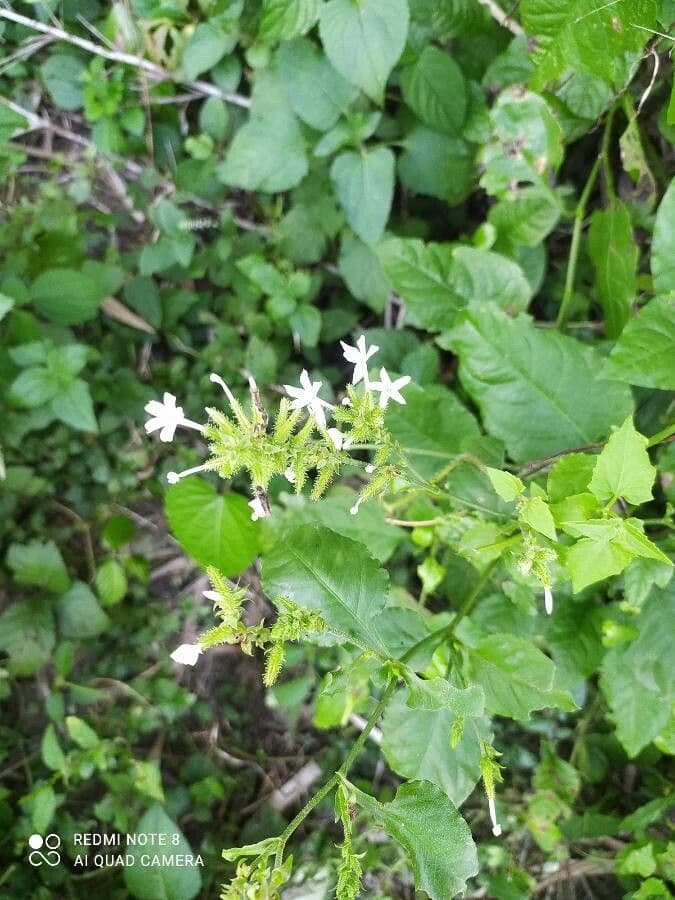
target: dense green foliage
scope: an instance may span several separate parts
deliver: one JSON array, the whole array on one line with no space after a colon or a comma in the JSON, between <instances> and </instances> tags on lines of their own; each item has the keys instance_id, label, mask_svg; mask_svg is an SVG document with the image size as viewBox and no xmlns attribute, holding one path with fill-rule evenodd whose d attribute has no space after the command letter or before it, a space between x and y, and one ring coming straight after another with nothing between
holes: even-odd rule
<instances>
[{"instance_id":1,"label":"dense green foliage","mask_svg":"<svg viewBox=\"0 0 675 900\"><path fill-rule=\"evenodd\" d=\"M0 897L183 900L220 895L229 900L411 898L570 896L665 898L675 893L675 842L669 839L675 728L673 520L675 493L675 218L672 0L523 0L515 5L473 0L69 0L0 6L0 541ZM182 861L147 866L132 838L124 863L81 861L78 834L161 835ZM61 837L59 865L30 864L28 838L51 834Z\"/></svg>"}]
</instances>

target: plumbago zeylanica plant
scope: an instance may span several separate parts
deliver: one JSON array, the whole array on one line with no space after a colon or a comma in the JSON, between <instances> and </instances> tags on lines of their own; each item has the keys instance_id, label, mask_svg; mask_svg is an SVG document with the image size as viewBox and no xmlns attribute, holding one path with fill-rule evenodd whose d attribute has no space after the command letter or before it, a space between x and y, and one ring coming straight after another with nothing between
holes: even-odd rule
<instances>
[{"instance_id":1,"label":"plumbago zeylanica plant","mask_svg":"<svg viewBox=\"0 0 675 900\"><path fill-rule=\"evenodd\" d=\"M361 336L353 347L342 342L345 359L355 367L342 401L334 405L319 396L323 384L302 371L299 388L288 385L273 417L264 409L256 382L250 380L250 402L240 402L216 373L210 378L224 390L229 409L208 408L204 426L187 418L173 395L149 403L146 430L169 442L179 426L199 431L208 446L209 457L202 465L167 475L171 484L197 472L214 472L227 480L244 470L250 481L252 519L273 516L268 490L273 477L284 477L299 495L311 480L310 500L318 500L341 473L360 478L361 490L349 513L357 517L362 503L375 500L407 511L421 541L433 542L429 528L471 564L470 586L454 610L433 614L425 609L424 597L442 568L436 560L418 570L424 589L419 603L395 596L386 573L363 544L322 526L300 525L284 533L262 557L263 586L276 611L276 619L247 625L243 617L248 592L212 567L207 570L213 589L205 592L219 621L194 644L182 644L171 656L176 662L194 666L203 652L218 644L236 644L248 655L259 648L265 655L264 684L272 687L280 674L289 641L341 644L347 651L344 664L331 674L324 691L329 695L365 678L377 697L360 734L340 766L278 836L223 852L225 859L237 863L235 877L223 888L222 899L275 900L292 875L294 858L285 851L295 831L322 801L334 792L335 819L342 827L336 886L337 900L353 900L361 893L362 859L355 822L359 811L401 845L410 862L416 888L439 900L457 895L479 868L470 828L457 809L481 780L494 837L500 837L507 804L498 812L497 786L506 778L490 718L528 719L532 711L553 708L571 712L577 708L568 673L578 667L585 674L602 610L577 603L576 596L590 585L618 574L638 560L639 579L666 584L672 562L648 536L635 508L650 501L656 473L648 449L671 438L675 428L667 428L649 440L637 431L629 415L604 443L532 461L515 473L488 464L495 450L482 438L429 478L415 466L415 454L396 440L392 402L405 407L409 376L393 379L383 367L373 381L367 364L378 350ZM667 750L672 744L672 718L638 706L659 688L659 660L652 658L643 672L646 694L623 703L620 681L633 678L630 659L603 672L604 689L623 745L633 755L653 739ZM400 746L384 750L392 768L407 779L390 802L382 803L350 782L350 770L383 713L400 726ZM609 617L601 625L610 646L621 644L640 611L642 632L655 642L651 653L667 655L669 634L659 636L656 612L625 601L622 605L623 623ZM555 599L567 609L549 633L548 649L562 662L561 671L526 628L517 630L533 601L552 617ZM488 633L471 615L480 605L497 610L496 593L512 599L512 613L497 612L504 626ZM451 476L462 467L464 496ZM674 598L663 595L659 602L671 606ZM438 421L438 428L454 427L452 422ZM576 639L582 650L569 650ZM456 428L465 428L458 413Z\"/></svg>"}]
</instances>

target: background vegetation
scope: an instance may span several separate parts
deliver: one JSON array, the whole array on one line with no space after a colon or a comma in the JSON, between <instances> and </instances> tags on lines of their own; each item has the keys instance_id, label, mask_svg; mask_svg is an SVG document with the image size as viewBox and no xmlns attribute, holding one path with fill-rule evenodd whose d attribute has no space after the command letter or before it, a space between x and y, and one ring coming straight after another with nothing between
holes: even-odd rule
<instances>
[{"instance_id":1,"label":"background vegetation","mask_svg":"<svg viewBox=\"0 0 675 900\"><path fill-rule=\"evenodd\" d=\"M288 525L316 523L359 542L389 571L398 601L441 617L461 608L468 648L496 633L530 642L556 662L556 686L575 701L522 702L491 720L505 780L497 791L504 836L492 837L477 759L450 747L446 712L419 712L396 700L351 772L352 782L383 802L392 799L400 777L431 781L459 804L478 844L480 871L466 887L472 897L670 897L675 889L675 844L671 839L675 599L668 556L672 553L675 225L672 0L524 0L512 6L474 0L122 0L57 0L0 6L0 537L5 567L0 578L0 897L213 898L234 871L220 851L280 833L305 796L300 789L287 806L269 799L301 770L319 783L339 766L374 705L368 667L349 649L305 642L288 648L283 676L271 690L262 686L263 659L226 644L205 654L194 671L171 664L169 652L213 624L200 565L214 564L250 589L249 622L274 615L254 559L274 550ZM387 424L419 474L439 486L437 498L392 492L349 515L361 477L353 471L315 505L275 478L270 521L251 523L244 479L187 481L167 491L166 473L200 462L199 439L160 444L143 434L144 404L171 391L192 418L216 401L210 372L221 375L242 399L253 374L268 404L306 367L330 394L349 378L338 342L364 334L380 347L378 365L414 379ZM555 609L550 620L542 613L541 584L518 571L508 545L514 515L508 488L493 492L484 465L514 472L554 505L555 524L587 514L589 474L602 444L631 414L650 451L634 439L627 469L642 473L643 488L603 497L615 521L636 523L630 541L622 526L573 534L578 550L553 564ZM27 865L27 838L36 833L165 831L179 830L205 867L149 876L113 867L75 872L69 853L55 869ZM339 830L328 802L294 836L295 873L284 898L333 896ZM413 898L409 856L360 812L354 836L368 897ZM328 676L340 666L352 676L331 687ZM440 652L433 661L442 675L452 662ZM524 523L550 539L547 524Z\"/></svg>"}]
</instances>

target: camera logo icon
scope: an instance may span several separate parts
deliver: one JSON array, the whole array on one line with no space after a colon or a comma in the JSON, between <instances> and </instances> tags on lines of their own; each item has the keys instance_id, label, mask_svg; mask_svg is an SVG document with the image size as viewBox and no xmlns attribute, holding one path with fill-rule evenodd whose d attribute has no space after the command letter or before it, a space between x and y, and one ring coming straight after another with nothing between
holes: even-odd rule
<instances>
[{"instance_id":1,"label":"camera logo icon","mask_svg":"<svg viewBox=\"0 0 675 900\"><path fill-rule=\"evenodd\" d=\"M51 833L45 836L35 833L29 837L28 844L32 851L28 854L29 863L35 867L40 867L43 863L52 867L56 866L60 863L61 857L59 850L61 843L60 837L56 833Z\"/></svg>"}]
</instances>

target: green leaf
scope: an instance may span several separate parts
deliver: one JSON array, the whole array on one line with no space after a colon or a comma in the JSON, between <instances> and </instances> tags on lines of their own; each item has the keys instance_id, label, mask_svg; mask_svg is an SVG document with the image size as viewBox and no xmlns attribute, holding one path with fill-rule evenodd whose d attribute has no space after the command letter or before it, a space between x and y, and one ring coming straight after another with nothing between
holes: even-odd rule
<instances>
[{"instance_id":1,"label":"green leaf","mask_svg":"<svg viewBox=\"0 0 675 900\"><path fill-rule=\"evenodd\" d=\"M4 319L7 313L11 311L15 304L14 299L5 295L0 292L0 322Z\"/></svg>"},{"instance_id":2,"label":"green leaf","mask_svg":"<svg viewBox=\"0 0 675 900\"><path fill-rule=\"evenodd\" d=\"M280 47L278 56L280 71L291 104L296 114L313 128L319 131L326 131L334 125L358 94L358 90L336 72L325 57L309 39L298 38Z\"/></svg>"},{"instance_id":3,"label":"green leaf","mask_svg":"<svg viewBox=\"0 0 675 900\"><path fill-rule=\"evenodd\" d=\"M59 389L59 385L52 373L42 367L31 367L23 370L11 384L9 390L9 398L15 405L30 408L34 408L43 405L55 396Z\"/></svg>"},{"instance_id":4,"label":"green leaf","mask_svg":"<svg viewBox=\"0 0 675 900\"><path fill-rule=\"evenodd\" d=\"M659 293L667 293L675 290L675 178L670 184L658 208L655 221L651 249L651 267L655 290Z\"/></svg>"},{"instance_id":5,"label":"green leaf","mask_svg":"<svg viewBox=\"0 0 675 900\"><path fill-rule=\"evenodd\" d=\"M201 74L209 70L218 63L227 51L230 44L228 36L217 26L209 22L199 23L185 46L182 61L182 67L185 78L189 80L195 79Z\"/></svg>"},{"instance_id":6,"label":"green leaf","mask_svg":"<svg viewBox=\"0 0 675 900\"><path fill-rule=\"evenodd\" d=\"M675 390L675 355L672 350L675 345L675 297L655 297L641 309L638 315L629 321L604 366L604 373L607 377L639 386L664 390Z\"/></svg>"},{"instance_id":7,"label":"green leaf","mask_svg":"<svg viewBox=\"0 0 675 900\"><path fill-rule=\"evenodd\" d=\"M55 416L64 423L78 430L90 432L96 432L99 428L94 414L93 405L88 384L81 379L75 378L68 387L60 390L51 402L51 408Z\"/></svg>"},{"instance_id":8,"label":"green leaf","mask_svg":"<svg viewBox=\"0 0 675 900\"><path fill-rule=\"evenodd\" d=\"M44 833L48 831L49 826L53 819L57 806L57 800L56 795L50 784L41 785L31 796L32 802L31 814L33 827L37 833Z\"/></svg>"},{"instance_id":9,"label":"green leaf","mask_svg":"<svg viewBox=\"0 0 675 900\"><path fill-rule=\"evenodd\" d=\"M403 672L403 676L408 688L406 704L410 709L435 710L446 709L452 711L456 716L467 717L481 717L484 712L485 699L482 689L476 684L463 689L459 689L446 679L441 677L431 678L421 678L409 669Z\"/></svg>"},{"instance_id":10,"label":"green leaf","mask_svg":"<svg viewBox=\"0 0 675 900\"><path fill-rule=\"evenodd\" d=\"M87 585L82 582L74 582L71 588L60 598L58 606L59 626L60 632L63 637L84 639L98 636L107 629L109 622L108 616L102 610L96 598Z\"/></svg>"},{"instance_id":11,"label":"green leaf","mask_svg":"<svg viewBox=\"0 0 675 900\"><path fill-rule=\"evenodd\" d=\"M31 675L49 660L55 641L53 617L50 605L40 600L28 600L13 603L0 616L0 648L9 655L9 663L4 663L12 674L20 675Z\"/></svg>"},{"instance_id":12,"label":"green leaf","mask_svg":"<svg viewBox=\"0 0 675 900\"><path fill-rule=\"evenodd\" d=\"M406 850L410 858L416 888L425 891L432 900L446 900L465 890L467 880L478 873L478 863L476 849L468 826L450 800L434 785L423 781L407 783L398 788L395 799L389 803L383 804L351 785L348 791L353 795L358 806L380 822L389 835Z\"/></svg>"},{"instance_id":13,"label":"green leaf","mask_svg":"<svg viewBox=\"0 0 675 900\"><path fill-rule=\"evenodd\" d=\"M601 358L595 350L556 332L536 328L528 316L510 318L491 304L461 312L459 324L448 334L448 343L460 358L460 380L481 409L485 425L490 433L504 441L513 460L518 462L555 453L568 448L593 443L605 437L612 425L622 422L632 409L632 398L628 389L601 378L598 374Z\"/></svg>"},{"instance_id":14,"label":"green leaf","mask_svg":"<svg viewBox=\"0 0 675 900\"><path fill-rule=\"evenodd\" d=\"M474 161L473 155L465 141L460 138L442 134L420 125L413 128L405 137L403 141L404 153L399 157L398 164L399 175L403 184L412 191L445 200L452 205L459 203L470 191L473 186Z\"/></svg>"},{"instance_id":15,"label":"green leaf","mask_svg":"<svg viewBox=\"0 0 675 900\"><path fill-rule=\"evenodd\" d=\"M39 68L41 79L53 102L64 110L73 111L82 107L84 99L82 75L86 70L86 65L82 60L68 53L53 53Z\"/></svg>"},{"instance_id":16,"label":"green leaf","mask_svg":"<svg viewBox=\"0 0 675 900\"><path fill-rule=\"evenodd\" d=\"M557 538L553 516L548 505L541 497L536 496L526 499L523 503L519 515L522 520L536 531L555 541Z\"/></svg>"},{"instance_id":17,"label":"green leaf","mask_svg":"<svg viewBox=\"0 0 675 900\"><path fill-rule=\"evenodd\" d=\"M378 618L386 605L389 594L389 580L386 572L368 552L364 545L322 527L304 525L292 530L266 554L263 565L263 583L265 591L270 597L288 597L300 606L320 611L328 626L350 638L360 646L365 646L383 655L388 655L387 647L378 629Z\"/></svg>"},{"instance_id":18,"label":"green leaf","mask_svg":"<svg viewBox=\"0 0 675 900\"><path fill-rule=\"evenodd\" d=\"M636 636L633 641L615 646L606 653L601 672L601 688L609 703L617 728L617 737L630 756L634 757L656 737L667 724L675 698L675 673L670 662L672 655L672 635L675 628L675 591L672 586L664 591L654 591L646 602L636 622Z\"/></svg>"},{"instance_id":19,"label":"green leaf","mask_svg":"<svg viewBox=\"0 0 675 900\"><path fill-rule=\"evenodd\" d=\"M407 35L409 15L406 0L359 0L358 4L350 0L330 0L321 7L319 28L321 40L327 55L333 65L344 78L361 88L372 100L381 104L388 76L403 51Z\"/></svg>"},{"instance_id":20,"label":"green leaf","mask_svg":"<svg viewBox=\"0 0 675 900\"><path fill-rule=\"evenodd\" d=\"M401 77L401 85L404 99L407 104L426 125L437 131L452 135L459 135L466 116L467 102L464 78L462 72L450 55L434 46L427 46L413 65L406 68Z\"/></svg>"},{"instance_id":21,"label":"green leaf","mask_svg":"<svg viewBox=\"0 0 675 900\"><path fill-rule=\"evenodd\" d=\"M127 847L127 852L135 858L135 864L124 868L124 881L132 896L138 900L193 900L201 890L201 877L199 865L182 865L142 866L141 855L149 853L147 847L137 843ZM196 858L186 838L176 823L171 819L160 805L154 804L140 819L136 827L136 834L163 836L169 849L168 855Z\"/></svg>"},{"instance_id":22,"label":"green leaf","mask_svg":"<svg viewBox=\"0 0 675 900\"><path fill-rule=\"evenodd\" d=\"M480 431L474 417L450 390L440 385L429 385L424 388L416 384L406 386L406 402L405 406L390 404L387 409L386 421L393 437L398 442L413 465L424 477L431 477L450 462L458 454L476 451L480 440Z\"/></svg>"},{"instance_id":23,"label":"green leaf","mask_svg":"<svg viewBox=\"0 0 675 900\"><path fill-rule=\"evenodd\" d=\"M651 464L647 450L648 439L636 431L630 416L611 436L597 459L589 486L590 491L596 496L601 503L613 503L616 499L621 498L634 505L648 502L652 497L652 487L657 471Z\"/></svg>"},{"instance_id":24,"label":"green leaf","mask_svg":"<svg viewBox=\"0 0 675 900\"><path fill-rule=\"evenodd\" d=\"M513 198L501 200L491 208L488 214L488 221L497 229L500 238L506 246L517 247L524 246L533 247L541 243L550 233L557 223L561 212L561 207L555 195L538 187L532 186L520 189Z\"/></svg>"},{"instance_id":25,"label":"green leaf","mask_svg":"<svg viewBox=\"0 0 675 900\"><path fill-rule=\"evenodd\" d=\"M258 33L258 38L267 43L274 43L280 41L288 41L298 36L306 34L315 24L318 20L320 5L320 0L265 0Z\"/></svg>"},{"instance_id":26,"label":"green leaf","mask_svg":"<svg viewBox=\"0 0 675 900\"><path fill-rule=\"evenodd\" d=\"M31 297L34 307L47 318L58 324L67 325L80 324L94 317L105 294L100 284L83 273L72 269L62 268L54 268L44 272L36 278L31 287Z\"/></svg>"},{"instance_id":27,"label":"green leaf","mask_svg":"<svg viewBox=\"0 0 675 900\"><path fill-rule=\"evenodd\" d=\"M244 497L236 493L218 494L206 481L191 477L169 488L166 495L166 513L172 531L185 550L203 566L214 566L227 576L235 575L247 568L257 554L259 543L259 526L251 520L250 510Z\"/></svg>"},{"instance_id":28,"label":"green leaf","mask_svg":"<svg viewBox=\"0 0 675 900\"><path fill-rule=\"evenodd\" d=\"M491 251L465 246L454 247L452 254L454 263L452 276L453 286L457 293L469 304L484 304L491 301L510 312L525 310L532 295L532 290L520 265L504 255Z\"/></svg>"},{"instance_id":29,"label":"green leaf","mask_svg":"<svg viewBox=\"0 0 675 900\"><path fill-rule=\"evenodd\" d=\"M346 233L342 242L339 259L339 265L340 273L352 295L365 303L376 312L383 312L391 293L391 286L385 274L379 259L374 250L350 233Z\"/></svg>"},{"instance_id":30,"label":"green leaf","mask_svg":"<svg viewBox=\"0 0 675 900\"><path fill-rule=\"evenodd\" d=\"M508 502L515 501L525 491L525 486L520 478L508 472L486 466L485 470L496 493L504 500Z\"/></svg>"},{"instance_id":31,"label":"green leaf","mask_svg":"<svg viewBox=\"0 0 675 900\"><path fill-rule=\"evenodd\" d=\"M92 727L87 724L83 719L73 715L68 715L65 720L66 728L71 739L82 749L89 750L99 746L101 742L101 740Z\"/></svg>"},{"instance_id":32,"label":"green leaf","mask_svg":"<svg viewBox=\"0 0 675 900\"><path fill-rule=\"evenodd\" d=\"M27 544L11 544L8 551L6 560L9 567L14 573L14 579L19 584L34 585L56 593L60 593L66 590L70 583L68 575L61 553L53 541L42 542L34 541Z\"/></svg>"},{"instance_id":33,"label":"green leaf","mask_svg":"<svg viewBox=\"0 0 675 900\"><path fill-rule=\"evenodd\" d=\"M41 742L41 756L43 761L46 766L54 771L62 772L66 772L66 761L65 756L58 740L55 728L53 724L49 724L43 734Z\"/></svg>"},{"instance_id":34,"label":"green leaf","mask_svg":"<svg viewBox=\"0 0 675 900\"><path fill-rule=\"evenodd\" d=\"M247 190L258 190L269 193L285 191L298 185L307 173L308 167L303 137L279 76L272 71L259 72L256 78L249 121L238 129L229 147L225 160L217 169L218 177L227 184Z\"/></svg>"},{"instance_id":35,"label":"green leaf","mask_svg":"<svg viewBox=\"0 0 675 900\"><path fill-rule=\"evenodd\" d=\"M634 240L629 209L621 201L614 199L607 209L594 211L588 235L589 254L595 269L595 284L597 297L603 309L606 337L614 339L620 335L629 318L636 291L636 273L638 257L638 247Z\"/></svg>"},{"instance_id":36,"label":"green leaf","mask_svg":"<svg viewBox=\"0 0 675 900\"><path fill-rule=\"evenodd\" d=\"M449 709L440 708L431 710L411 707L404 700L405 691L400 691L385 712L382 723L382 751L389 766L398 774L405 778L428 781L437 786L458 806L469 796L480 777L481 737L488 740L491 736L486 728L485 720L476 720L466 723L459 740L453 748L450 734L457 725L458 714Z\"/></svg>"},{"instance_id":37,"label":"green leaf","mask_svg":"<svg viewBox=\"0 0 675 900\"><path fill-rule=\"evenodd\" d=\"M371 151L341 153L334 161L330 171L330 175L338 201L345 213L348 223L360 238L368 245L376 244L382 235L390 212L394 187L394 155L388 148L380 147Z\"/></svg>"},{"instance_id":38,"label":"green leaf","mask_svg":"<svg viewBox=\"0 0 675 900\"><path fill-rule=\"evenodd\" d=\"M377 253L385 273L393 288L404 300L413 316L413 323L431 330L441 330L454 320L455 312L465 304L452 285L453 263L452 248L448 245L431 243L425 244L422 240L394 238L383 241L377 246Z\"/></svg>"},{"instance_id":39,"label":"green leaf","mask_svg":"<svg viewBox=\"0 0 675 900\"><path fill-rule=\"evenodd\" d=\"M127 580L124 570L118 561L114 559L109 559L97 569L95 580L96 588L102 603L106 606L112 606L117 604L122 600L126 593L127 589Z\"/></svg>"},{"instance_id":40,"label":"green leaf","mask_svg":"<svg viewBox=\"0 0 675 900\"><path fill-rule=\"evenodd\" d=\"M511 717L518 720L528 720L531 711L547 707L558 707L569 711L576 708L568 692L555 689L555 664L528 640L509 634L495 634L481 640L474 648L468 648L470 678L482 686L485 693L486 708L491 714Z\"/></svg>"},{"instance_id":41,"label":"green leaf","mask_svg":"<svg viewBox=\"0 0 675 900\"><path fill-rule=\"evenodd\" d=\"M550 502L555 503L563 500L569 496L586 492L598 458L590 454L574 453L563 457L556 462L549 472L546 488Z\"/></svg>"}]
</instances>

